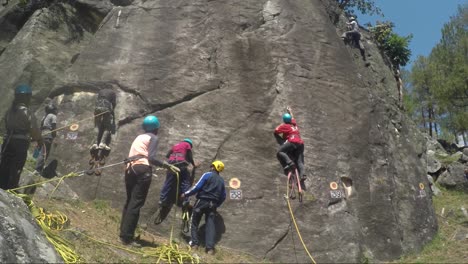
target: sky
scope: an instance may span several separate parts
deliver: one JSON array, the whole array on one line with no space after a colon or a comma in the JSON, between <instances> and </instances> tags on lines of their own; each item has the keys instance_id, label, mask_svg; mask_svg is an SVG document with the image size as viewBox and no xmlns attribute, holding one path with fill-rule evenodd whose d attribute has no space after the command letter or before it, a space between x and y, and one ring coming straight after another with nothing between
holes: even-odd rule
<instances>
[{"instance_id":1,"label":"sky","mask_svg":"<svg viewBox=\"0 0 468 264\"><path fill-rule=\"evenodd\" d=\"M428 56L434 46L438 43L441 38L441 30L444 24L449 22L450 18L456 14L458 6L463 4L467 4L468 0L374 0L377 6L382 10L384 17L378 16L358 15L357 19L360 25L364 25L370 21L374 26L376 20L384 21L388 20L394 22L395 26L393 30L400 36L406 36L413 33L413 37L410 43L410 50L412 51L411 60L405 68L410 70L412 62L416 59L418 55Z\"/></svg>"}]
</instances>

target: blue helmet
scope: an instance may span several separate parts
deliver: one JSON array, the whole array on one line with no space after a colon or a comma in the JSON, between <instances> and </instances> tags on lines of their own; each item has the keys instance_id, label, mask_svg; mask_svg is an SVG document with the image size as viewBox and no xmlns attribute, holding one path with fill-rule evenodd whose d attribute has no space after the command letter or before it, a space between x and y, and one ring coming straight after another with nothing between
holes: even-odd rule
<instances>
[{"instance_id":1,"label":"blue helmet","mask_svg":"<svg viewBox=\"0 0 468 264\"><path fill-rule=\"evenodd\" d=\"M184 138L186 139L182 140L190 144L191 147L193 147L193 143L191 139L188 138Z\"/></svg>"},{"instance_id":2,"label":"blue helmet","mask_svg":"<svg viewBox=\"0 0 468 264\"><path fill-rule=\"evenodd\" d=\"M32 94L32 90L30 86L25 84L22 84L18 85L15 89L15 95L22 94Z\"/></svg>"},{"instance_id":3,"label":"blue helmet","mask_svg":"<svg viewBox=\"0 0 468 264\"><path fill-rule=\"evenodd\" d=\"M155 130L159 128L161 126L157 117L153 115L149 115L151 116L147 116L144 118L142 126L145 132L150 132Z\"/></svg>"},{"instance_id":4,"label":"blue helmet","mask_svg":"<svg viewBox=\"0 0 468 264\"><path fill-rule=\"evenodd\" d=\"M289 113L285 113L282 118L283 118L284 123L290 123L292 119L292 117Z\"/></svg>"}]
</instances>

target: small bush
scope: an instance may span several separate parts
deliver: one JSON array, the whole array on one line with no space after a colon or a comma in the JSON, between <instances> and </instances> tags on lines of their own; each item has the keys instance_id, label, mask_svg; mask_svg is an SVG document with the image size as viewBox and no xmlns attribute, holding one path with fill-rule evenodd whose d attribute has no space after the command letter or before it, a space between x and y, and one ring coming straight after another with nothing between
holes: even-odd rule
<instances>
[{"instance_id":1,"label":"small bush","mask_svg":"<svg viewBox=\"0 0 468 264\"><path fill-rule=\"evenodd\" d=\"M394 66L405 66L408 62L411 55L411 51L408 47L410 42L413 36L411 35L404 37L400 36L393 32L394 23L388 21L386 22L377 22L376 26L372 27L369 27L369 30L378 47L390 58L391 62Z\"/></svg>"}]
</instances>

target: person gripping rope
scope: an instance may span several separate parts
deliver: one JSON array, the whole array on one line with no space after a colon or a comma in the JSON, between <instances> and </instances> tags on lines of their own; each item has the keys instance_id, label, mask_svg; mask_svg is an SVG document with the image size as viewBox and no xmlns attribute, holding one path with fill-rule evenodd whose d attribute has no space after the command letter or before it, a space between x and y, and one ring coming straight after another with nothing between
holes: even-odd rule
<instances>
[{"instance_id":1,"label":"person gripping rope","mask_svg":"<svg viewBox=\"0 0 468 264\"><path fill-rule=\"evenodd\" d=\"M42 176L46 161L49 156L51 149L52 143L56 136L56 131L55 131L57 123L57 108L54 104L49 104L45 106L45 115L42 120L40 128L42 133L43 141L44 142L43 146L39 146L39 155L37 159L35 170Z\"/></svg>"},{"instance_id":2,"label":"person gripping rope","mask_svg":"<svg viewBox=\"0 0 468 264\"><path fill-rule=\"evenodd\" d=\"M31 139L41 145L44 143L34 115L30 108L30 103L32 96L32 91L31 87L25 84L20 84L15 89L15 94L13 103L5 115L5 122L6 132L1 150L0 173L0 188L7 190L17 188L19 183L21 173L27 158L27 153Z\"/></svg>"},{"instance_id":3,"label":"person gripping rope","mask_svg":"<svg viewBox=\"0 0 468 264\"><path fill-rule=\"evenodd\" d=\"M95 126L98 130L98 133L96 143L91 146L91 150L100 149L109 151L112 149L109 147L111 140L111 134L115 134L116 125L115 122L115 116L114 112L116 105L116 95L113 89L109 88L104 88L99 91L95 105L94 116L95 114Z\"/></svg>"},{"instance_id":4,"label":"person gripping rope","mask_svg":"<svg viewBox=\"0 0 468 264\"><path fill-rule=\"evenodd\" d=\"M144 205L148 193L152 178L152 165L166 168L175 171L179 171L179 168L161 161L156 158L159 139L157 135L160 124L156 116L151 115L144 118L142 126L145 133L136 137L131 146L129 153L129 157L126 159L125 182L127 198L122 214L120 229L120 240L124 245L141 246L134 239L135 231L139 220L140 210Z\"/></svg>"},{"instance_id":5,"label":"person gripping rope","mask_svg":"<svg viewBox=\"0 0 468 264\"><path fill-rule=\"evenodd\" d=\"M166 156L168 163L177 167L180 169L179 180L177 180L177 175L172 171L168 169L165 182L161 190L159 204L164 207L169 208L176 202L177 188L178 188L180 194L186 192L190 187L192 182L191 179L191 174L188 168L190 164L195 168L199 166L199 163L194 163L192 150L193 148L193 143L191 139L185 138L184 140L174 145L169 151ZM182 200L176 206L182 206ZM184 202L185 203L189 202L187 198ZM164 212L169 210L160 210Z\"/></svg>"},{"instance_id":6,"label":"person gripping rope","mask_svg":"<svg viewBox=\"0 0 468 264\"><path fill-rule=\"evenodd\" d=\"M217 208L220 207L226 198L225 184L223 178L219 175L224 169L224 163L218 160L212 162L210 171L203 174L199 181L189 190L181 194L181 199L184 199L192 195L196 194L197 201L194 203L191 220L191 240L189 243L194 250L198 249L199 244L198 233L198 228L202 216L205 215L205 240L206 252L209 254L215 254L214 249L216 233L215 224L215 219L217 212Z\"/></svg>"},{"instance_id":7,"label":"person gripping rope","mask_svg":"<svg viewBox=\"0 0 468 264\"><path fill-rule=\"evenodd\" d=\"M287 106L287 113L283 114L283 121L284 123L276 127L274 134L275 138L280 146L277 152L277 158L281 164L284 170L284 173L287 175L289 171L295 169L295 164L291 158L293 158L296 163L301 179L305 181L306 177L304 167L304 143L300 135L299 129L297 126L296 120L294 119L291 108Z\"/></svg>"}]
</instances>

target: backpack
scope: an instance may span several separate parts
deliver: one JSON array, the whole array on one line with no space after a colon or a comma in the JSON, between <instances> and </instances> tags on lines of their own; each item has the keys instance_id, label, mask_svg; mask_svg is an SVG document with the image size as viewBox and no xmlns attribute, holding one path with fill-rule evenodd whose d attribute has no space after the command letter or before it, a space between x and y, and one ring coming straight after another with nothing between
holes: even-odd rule
<instances>
[{"instance_id":1,"label":"backpack","mask_svg":"<svg viewBox=\"0 0 468 264\"><path fill-rule=\"evenodd\" d=\"M111 102L108 100L104 98L101 97L96 100L95 109L94 111L95 115L100 114L106 112L111 112L113 111L113 107Z\"/></svg>"}]
</instances>

